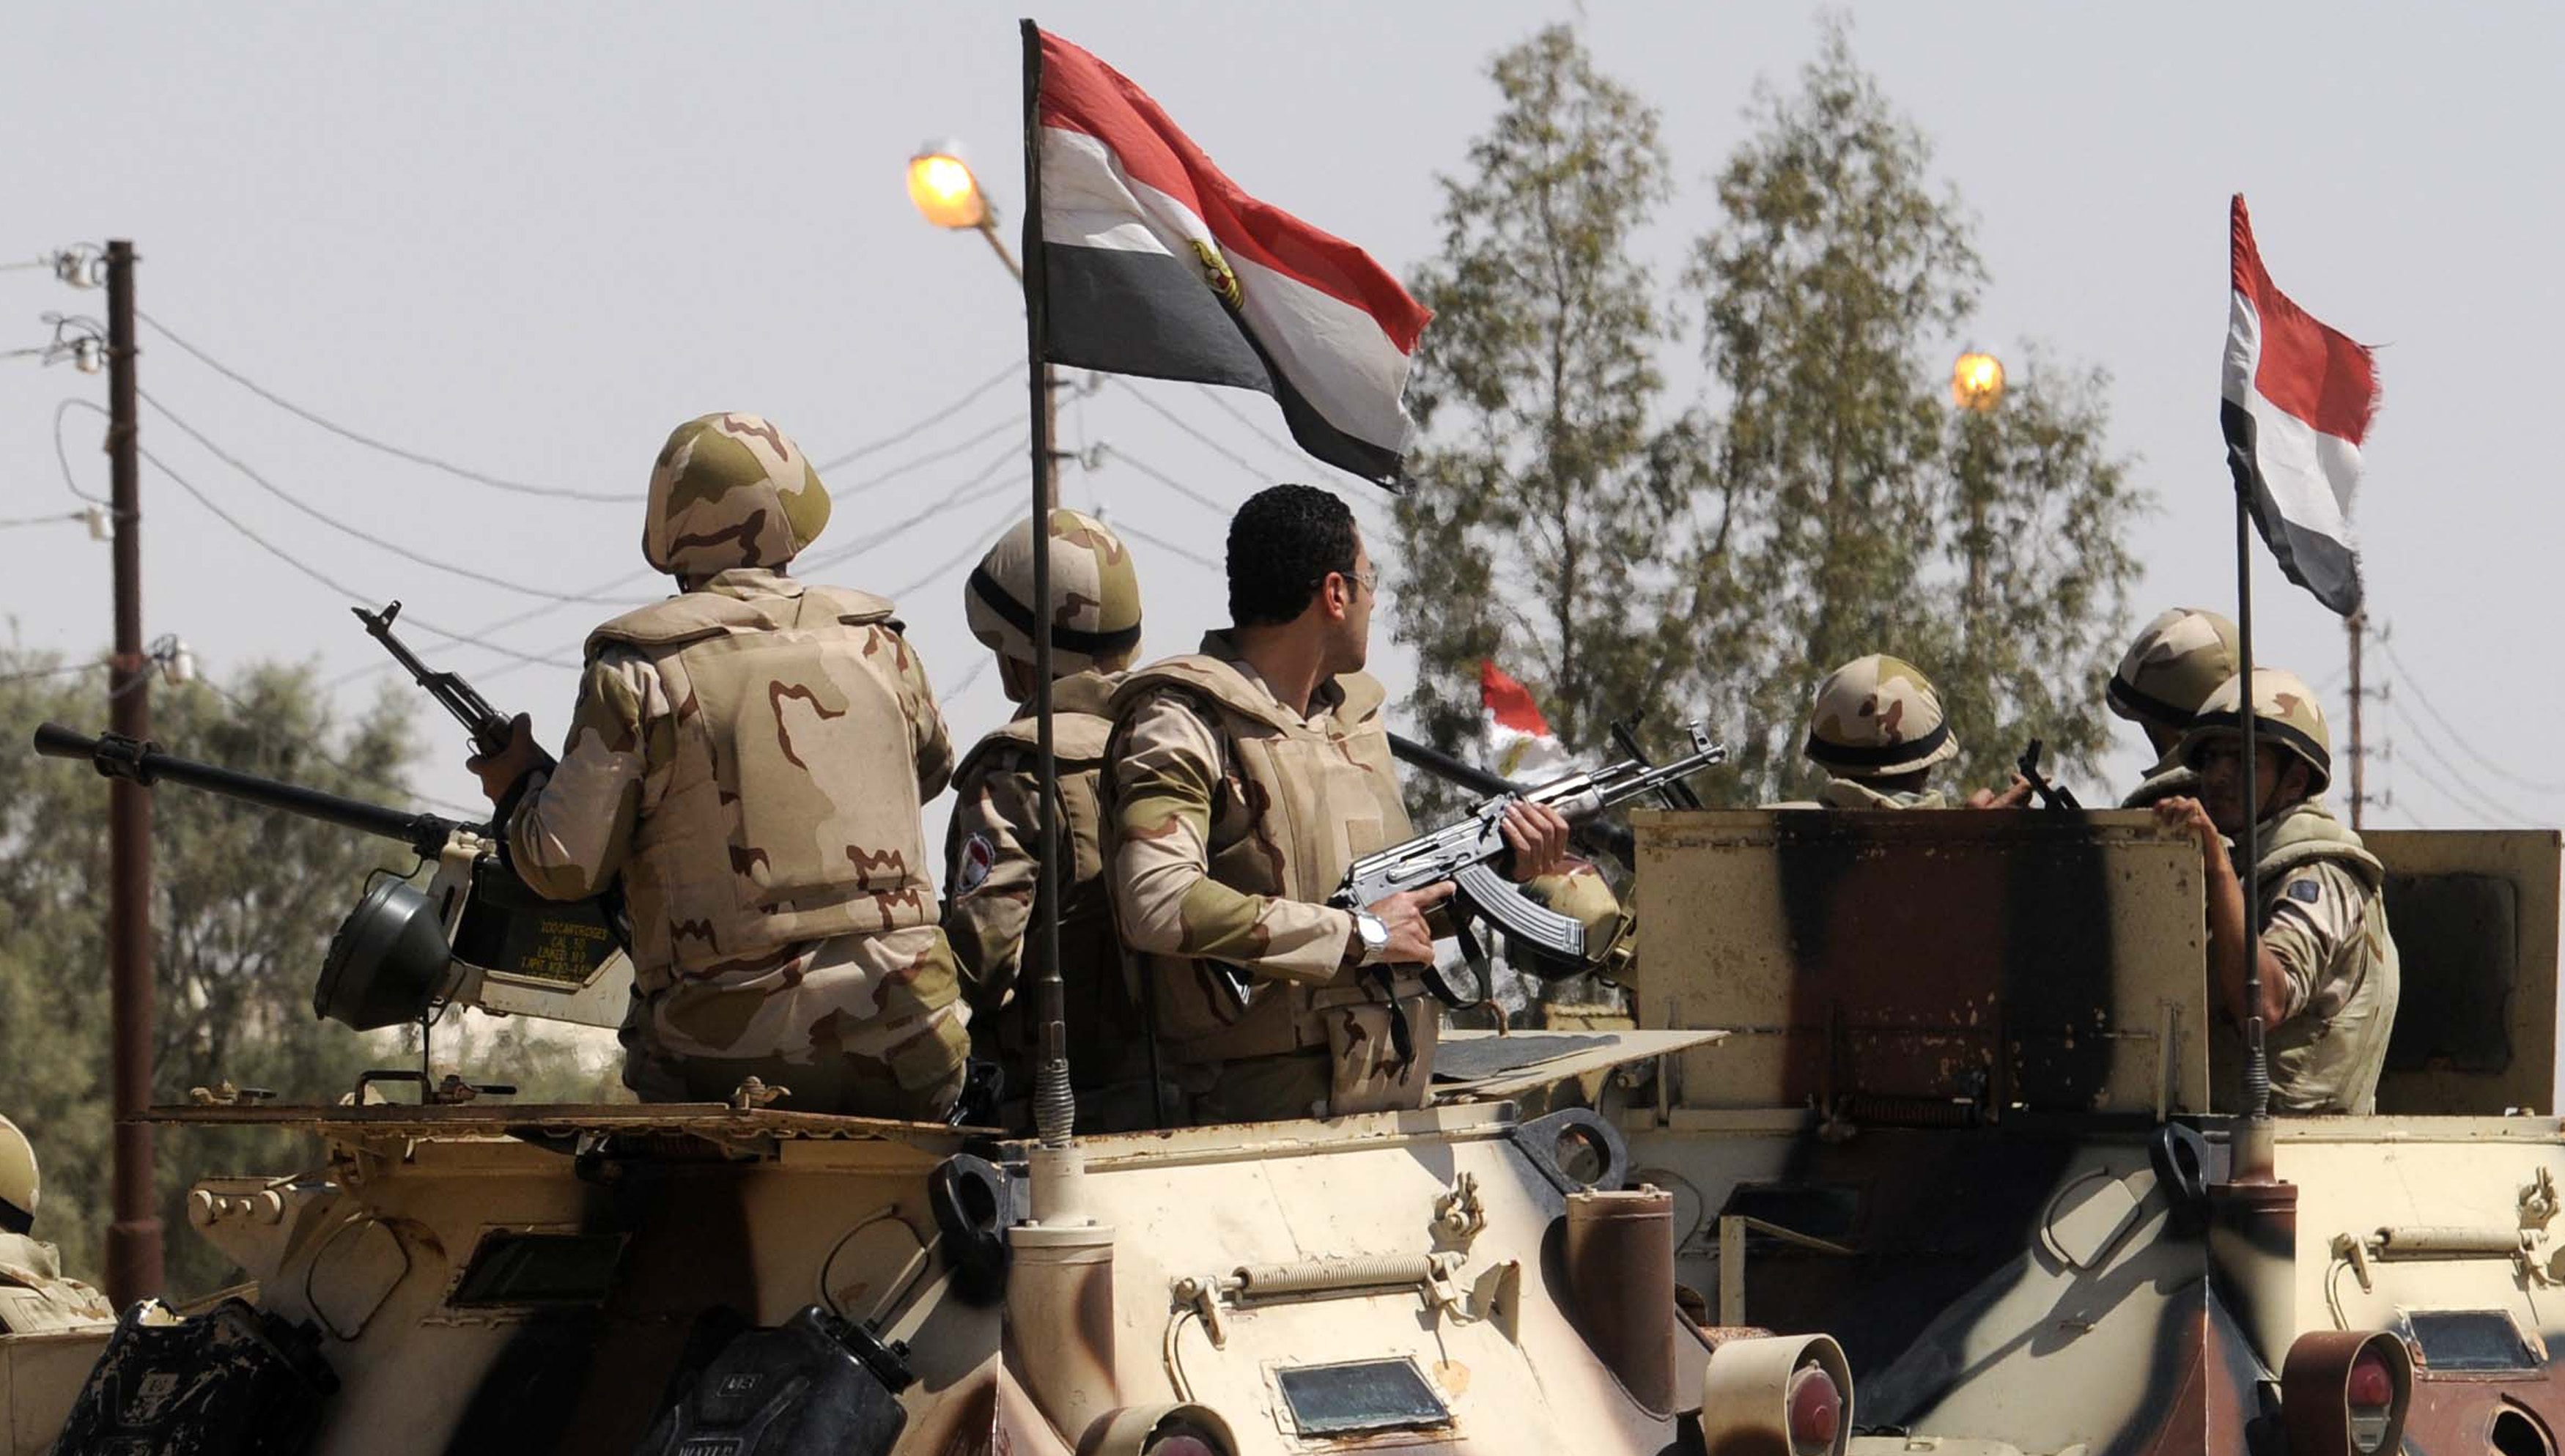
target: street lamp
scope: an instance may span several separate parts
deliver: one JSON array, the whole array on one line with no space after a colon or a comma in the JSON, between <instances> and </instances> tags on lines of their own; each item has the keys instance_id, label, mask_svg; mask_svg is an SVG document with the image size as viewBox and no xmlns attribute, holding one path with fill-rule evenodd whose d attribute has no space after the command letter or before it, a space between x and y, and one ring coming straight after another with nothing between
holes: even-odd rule
<instances>
[{"instance_id":1,"label":"street lamp","mask_svg":"<svg viewBox=\"0 0 2565 1456\"><path fill-rule=\"evenodd\" d=\"M2000 363L1992 355L1973 350L1959 356L1953 368L1952 395L1954 404L1961 409L1982 413L1990 412L1999 401L2005 385L2004 371Z\"/></svg>"},{"instance_id":2,"label":"street lamp","mask_svg":"<svg viewBox=\"0 0 2565 1456\"><path fill-rule=\"evenodd\" d=\"M930 224L953 230L978 230L1012 274L1021 281L1021 266L999 236L997 212L981 188L958 140L933 138L919 147L908 163L907 186L912 203Z\"/></svg>"}]
</instances>

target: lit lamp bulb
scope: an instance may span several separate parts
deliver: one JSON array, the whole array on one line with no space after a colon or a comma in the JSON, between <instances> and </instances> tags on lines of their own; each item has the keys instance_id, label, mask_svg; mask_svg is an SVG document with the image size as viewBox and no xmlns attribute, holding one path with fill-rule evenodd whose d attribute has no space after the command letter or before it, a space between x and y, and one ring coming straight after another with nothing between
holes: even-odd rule
<instances>
[{"instance_id":1,"label":"lit lamp bulb","mask_svg":"<svg viewBox=\"0 0 2565 1456\"><path fill-rule=\"evenodd\" d=\"M989 208L971 168L963 158L957 141L932 141L921 147L909 162L907 181L912 202L929 223L949 229L981 228L988 220Z\"/></svg>"},{"instance_id":2,"label":"lit lamp bulb","mask_svg":"<svg viewBox=\"0 0 2565 1456\"><path fill-rule=\"evenodd\" d=\"M1973 351L1960 356L1954 365L1952 389L1953 400L1957 407L1976 412L1986 412L1994 408L2004 389L2004 373L2000 363L1989 354Z\"/></svg>"}]
</instances>

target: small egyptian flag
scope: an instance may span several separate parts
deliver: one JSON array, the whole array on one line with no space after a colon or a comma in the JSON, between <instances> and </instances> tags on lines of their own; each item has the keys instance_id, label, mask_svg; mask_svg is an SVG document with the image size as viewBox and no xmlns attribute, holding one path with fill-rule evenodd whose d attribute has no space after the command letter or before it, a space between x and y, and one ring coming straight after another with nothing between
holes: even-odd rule
<instances>
[{"instance_id":1,"label":"small egyptian flag","mask_svg":"<svg viewBox=\"0 0 2565 1456\"><path fill-rule=\"evenodd\" d=\"M1489 659L1482 659L1482 761L1490 771L1518 782L1537 784L1572 772L1572 764L1528 689Z\"/></svg>"},{"instance_id":2,"label":"small egyptian flag","mask_svg":"<svg viewBox=\"0 0 2565 1456\"><path fill-rule=\"evenodd\" d=\"M2350 518L2361 467L2361 442L2381 399L2371 352L2308 315L2275 287L2258 257L2243 196L2237 193L2231 203L2231 314L2223 366L2221 417L2230 468L2259 530L2286 576L2339 614L2349 615L2361 607L2364 590Z\"/></svg>"},{"instance_id":3,"label":"small egyptian flag","mask_svg":"<svg viewBox=\"0 0 2565 1456\"><path fill-rule=\"evenodd\" d=\"M1428 312L1364 251L1244 192L1135 85L1085 51L1046 33L1040 37L1038 160L1048 361L1069 366L1257 389L1277 398L1295 441L1313 457L1393 488L1414 427L1401 396Z\"/></svg>"}]
</instances>

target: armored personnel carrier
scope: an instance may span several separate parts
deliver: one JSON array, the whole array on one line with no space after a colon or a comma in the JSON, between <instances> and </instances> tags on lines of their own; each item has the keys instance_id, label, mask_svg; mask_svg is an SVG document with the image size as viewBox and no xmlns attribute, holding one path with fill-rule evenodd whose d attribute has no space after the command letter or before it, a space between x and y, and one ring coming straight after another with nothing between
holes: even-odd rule
<instances>
[{"instance_id":1,"label":"armored personnel carrier","mask_svg":"<svg viewBox=\"0 0 2565 1456\"><path fill-rule=\"evenodd\" d=\"M1641 1181L1671 1193L1682 1297L1708 1326L1832 1332L1858 1385L1862 1452L2072 1453L2326 1452L2553 1456L2565 1408L2550 1344L2565 1335L2565 1267L2555 1223L2565 1138L2554 1112L2559 838L2555 833L2371 833L2404 965L2403 1002L2377 1116L2277 1118L2261 1143L2232 1109L2239 1042L2209 1013L2199 849L2138 814L1704 812L1635 815L1644 956L1639 1025L1721 1032L1610 1098Z\"/></svg>"},{"instance_id":2,"label":"armored personnel carrier","mask_svg":"<svg viewBox=\"0 0 2565 1456\"><path fill-rule=\"evenodd\" d=\"M164 1123L295 1125L327 1149L317 1167L204 1179L188 1195L187 1223L246 1270L251 1287L182 1314L138 1306L112 1329L52 1341L0 1337L0 1398L14 1450L138 1451L842 1453L1085 1452L1157 1456L1338 1451L1843 1453L1854 1417L1848 1366L1825 1336L1713 1336L1676 1308L1672 1196L1631 1182L1622 1132L1582 1101L1629 1064L1674 1055L1717 1034L1658 1030L1573 1038L1456 1036L1439 1104L1419 1111L1098 1137L1052 1147L974 1129L788 1112L748 1085L727 1104L519 1105L458 1080L408 1074L416 1103L315 1088L294 1105L224 1100L154 1110ZM509 920L470 830L315 798L120 742L48 731L45 749L129 775L232 794L415 843L443 835L434 884L374 883L321 968L317 1012L375 1025L454 999L586 1021L612 988L619 958L585 954L584 918Z\"/></svg>"}]
</instances>

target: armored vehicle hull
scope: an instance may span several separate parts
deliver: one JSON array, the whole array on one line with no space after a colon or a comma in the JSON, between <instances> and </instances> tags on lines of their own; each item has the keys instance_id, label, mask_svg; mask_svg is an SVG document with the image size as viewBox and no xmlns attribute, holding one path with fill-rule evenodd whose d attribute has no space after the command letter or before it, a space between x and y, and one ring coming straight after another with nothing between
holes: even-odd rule
<instances>
[{"instance_id":1,"label":"armored vehicle hull","mask_svg":"<svg viewBox=\"0 0 2565 1456\"><path fill-rule=\"evenodd\" d=\"M2557 836L2378 834L2370 846L2390 866L2389 912L2407 963L2406 1006L2376 1117L2279 1118L2267 1155L2229 1107L2232 1037L2208 1014L2198 849L2137 815L1711 813L1642 816L1638 906L1647 937L1641 1025L1723 1027L1728 1038L1664 1060L1651 1083L1614 1105L1640 1180L1674 1190L1678 1281L1709 1324L1831 1332L1846 1352L1874 1450L1935 1438L1986 1453L2555 1452L2565 1413L2549 1351L2565 1319L2565 1269L2549 1240L2565 1141L2547 1106L2554 1062Z\"/></svg>"},{"instance_id":2,"label":"armored vehicle hull","mask_svg":"<svg viewBox=\"0 0 2565 1456\"><path fill-rule=\"evenodd\" d=\"M902 1453L1449 1451L1657 1453L1698 1434L1715 1341L1675 1309L1667 1197L1623 1186L1628 1152L1607 1120L1580 1108L1529 1119L1509 1100L1472 1100L1411 1112L1085 1139L1072 1153L982 1140L947 1128L716 1106L215 1106L161 1109L163 1121L287 1123L316 1130L330 1151L324 1167L295 1177L212 1177L190 1193L189 1222L249 1272L269 1336L318 1357L316 1452L818 1450L684 1440L685 1419L719 1412L707 1389L759 1378L730 1341L749 1329L835 1332L879 1377L870 1417L888 1442L827 1448ZM161 1413L133 1396L143 1359L112 1347L72 1418L83 1437ZM1582 1039L1551 1075L1595 1074L1615 1055ZM1779 1369L1815 1368L1821 1344ZM1643 1049L1699 1041L1640 1035Z\"/></svg>"}]
</instances>

